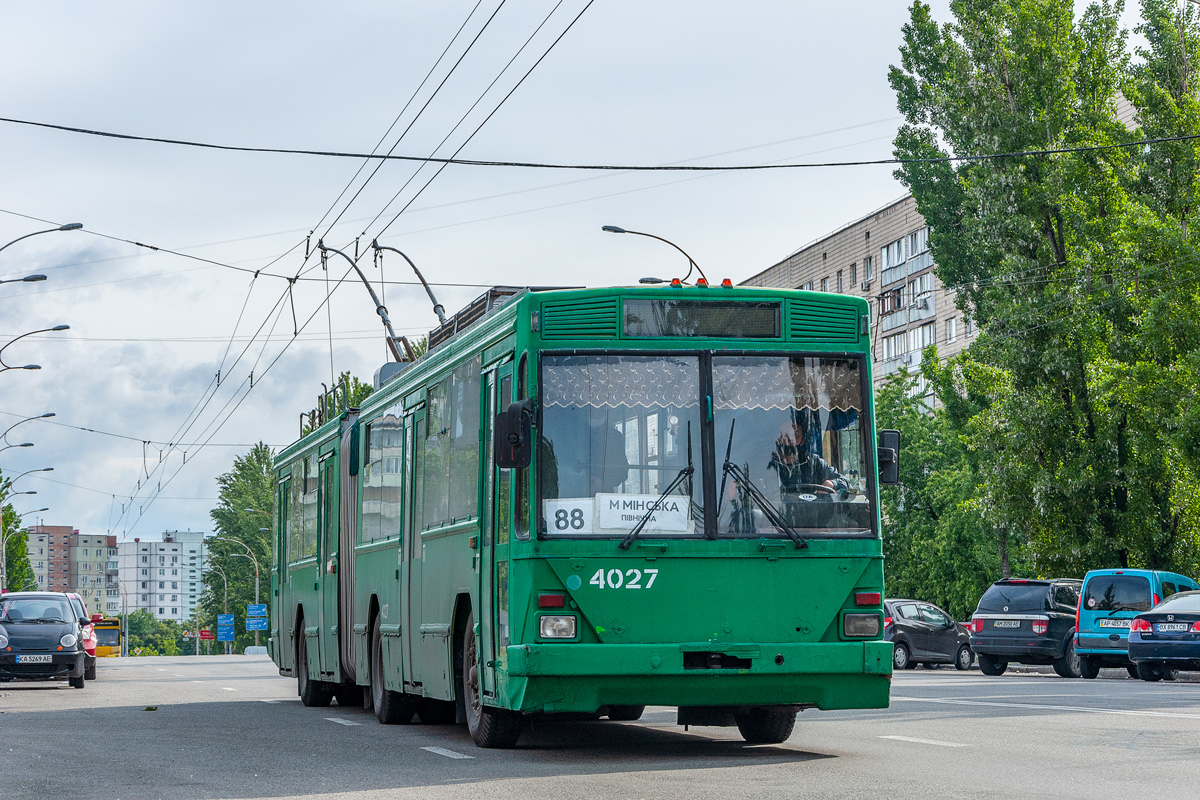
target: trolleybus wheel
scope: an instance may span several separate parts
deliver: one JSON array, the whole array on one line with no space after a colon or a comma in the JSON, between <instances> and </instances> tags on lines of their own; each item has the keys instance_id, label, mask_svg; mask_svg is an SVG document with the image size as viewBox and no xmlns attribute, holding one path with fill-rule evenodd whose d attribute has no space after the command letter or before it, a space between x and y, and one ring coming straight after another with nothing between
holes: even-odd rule
<instances>
[{"instance_id":1,"label":"trolleybus wheel","mask_svg":"<svg viewBox=\"0 0 1200 800\"><path fill-rule=\"evenodd\" d=\"M332 699L332 692L326 683L310 679L307 660L307 647L303 621L302 619L298 627L300 637L297 645L296 666L298 693L303 705L310 707L324 707L329 706Z\"/></svg>"},{"instance_id":2,"label":"trolleybus wheel","mask_svg":"<svg viewBox=\"0 0 1200 800\"><path fill-rule=\"evenodd\" d=\"M524 728L524 719L519 713L503 709L491 708L483 705L479 679L478 656L472 611L468 616L463 635L462 692L468 728L472 738L480 748L511 748L515 745Z\"/></svg>"},{"instance_id":3,"label":"trolleybus wheel","mask_svg":"<svg viewBox=\"0 0 1200 800\"><path fill-rule=\"evenodd\" d=\"M362 687L352 684L340 684L333 691L333 695L339 706L345 707L362 708L363 704L363 694Z\"/></svg>"},{"instance_id":4,"label":"trolleybus wheel","mask_svg":"<svg viewBox=\"0 0 1200 800\"><path fill-rule=\"evenodd\" d=\"M797 714L796 709L785 707L761 707L751 709L745 713L733 715L741 736L749 743L756 744L776 744L787 741L793 730Z\"/></svg>"},{"instance_id":5,"label":"trolleybus wheel","mask_svg":"<svg viewBox=\"0 0 1200 800\"><path fill-rule=\"evenodd\" d=\"M635 721L640 719L645 709L645 705L609 705L607 713L608 718L613 721Z\"/></svg>"},{"instance_id":6,"label":"trolleybus wheel","mask_svg":"<svg viewBox=\"0 0 1200 800\"><path fill-rule=\"evenodd\" d=\"M416 709L416 704L405 698L402 693L386 689L384 682L381 627L380 621L376 617L372 633L370 657L370 682L371 698L375 714L379 722L385 724L406 724L411 722Z\"/></svg>"}]
</instances>

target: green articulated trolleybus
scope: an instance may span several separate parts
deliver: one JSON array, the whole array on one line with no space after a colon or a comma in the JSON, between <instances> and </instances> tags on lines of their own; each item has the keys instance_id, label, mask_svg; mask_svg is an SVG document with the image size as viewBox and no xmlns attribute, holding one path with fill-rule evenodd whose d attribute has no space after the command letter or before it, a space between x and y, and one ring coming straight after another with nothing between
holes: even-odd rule
<instances>
[{"instance_id":1,"label":"green articulated trolleybus","mask_svg":"<svg viewBox=\"0 0 1200 800\"><path fill-rule=\"evenodd\" d=\"M735 725L749 742L774 743L790 737L799 709L881 708L888 706L893 647L883 640L883 577L878 486L895 481L900 437L889 430L874 436L868 306L861 298L798 291L682 284L671 286L565 290L493 289L430 334L428 354L414 362L385 364L363 406L328 419L278 455L270 651L282 674L295 677L305 706L371 703L381 723L465 723L482 747L513 747L530 716L567 713L634 721L647 705L677 706L680 725Z\"/></svg>"}]
</instances>

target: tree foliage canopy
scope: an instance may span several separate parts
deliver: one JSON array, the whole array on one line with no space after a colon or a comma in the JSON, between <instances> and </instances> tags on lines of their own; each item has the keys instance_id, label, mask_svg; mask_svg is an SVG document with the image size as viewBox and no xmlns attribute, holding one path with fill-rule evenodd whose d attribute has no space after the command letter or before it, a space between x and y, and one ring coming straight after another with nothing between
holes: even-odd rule
<instances>
[{"instance_id":1,"label":"tree foliage canopy","mask_svg":"<svg viewBox=\"0 0 1200 800\"><path fill-rule=\"evenodd\" d=\"M980 540L1019 542L1022 565L1031 573L1081 575L1086 569L1108 566L1172 567L1195 572L1198 548L1197 516L1200 414L1195 405L1200 363L1200 268L1195 237L1200 157L1195 141L1174 141L1098 151L903 165L898 171L931 228L930 245L942 284L956 292L959 307L980 326L981 336L959 357L944 364L929 350L922 365L943 407L929 424L940 441L958 445L921 451L940 482L958 486L954 504ZM894 142L897 157L922 158L1105 145L1200 134L1200 28L1195 5L1148 0L1141 3L1143 47L1130 54L1119 2L1094 2L1076 17L1073 4L1042 0L955 0L950 22L935 23L927 4L913 3L899 63L889 77L906 120ZM1117 120L1121 94L1131 103L1137 116L1132 130Z\"/></svg>"}]
</instances>

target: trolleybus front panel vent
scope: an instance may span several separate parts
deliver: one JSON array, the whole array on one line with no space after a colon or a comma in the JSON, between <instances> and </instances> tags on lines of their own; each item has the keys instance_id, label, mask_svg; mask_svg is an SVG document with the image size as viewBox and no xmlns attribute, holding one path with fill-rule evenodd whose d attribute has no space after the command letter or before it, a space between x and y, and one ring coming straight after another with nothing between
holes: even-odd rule
<instances>
[{"instance_id":1,"label":"trolleybus front panel vent","mask_svg":"<svg viewBox=\"0 0 1200 800\"><path fill-rule=\"evenodd\" d=\"M792 300L787 303L788 326L789 340L813 340L845 344L856 344L859 339L859 314L853 307L831 307L827 305L798 300Z\"/></svg>"},{"instance_id":2,"label":"trolleybus front panel vent","mask_svg":"<svg viewBox=\"0 0 1200 800\"><path fill-rule=\"evenodd\" d=\"M543 339L550 340L575 339L607 339L616 338L618 331L618 317L617 302L615 297L586 301L547 303L543 308L541 322Z\"/></svg>"}]
</instances>

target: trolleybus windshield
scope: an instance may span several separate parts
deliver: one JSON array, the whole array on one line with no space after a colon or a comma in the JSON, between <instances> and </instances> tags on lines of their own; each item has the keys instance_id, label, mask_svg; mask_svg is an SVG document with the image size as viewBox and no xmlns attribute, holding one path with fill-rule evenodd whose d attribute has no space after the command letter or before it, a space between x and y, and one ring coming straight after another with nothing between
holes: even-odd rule
<instances>
[{"instance_id":1,"label":"trolleybus windshield","mask_svg":"<svg viewBox=\"0 0 1200 800\"><path fill-rule=\"evenodd\" d=\"M866 491L865 406L860 360L855 358L752 355L702 357L698 355L545 354L541 366L541 418L538 457L541 529L548 536L626 536L646 518L637 534L644 538L705 535L704 484L710 481L717 499L715 532L720 536L789 536L871 535L874 510ZM706 424L715 438L715 457L701 455ZM712 402L701 389L711 378Z\"/></svg>"}]
</instances>

